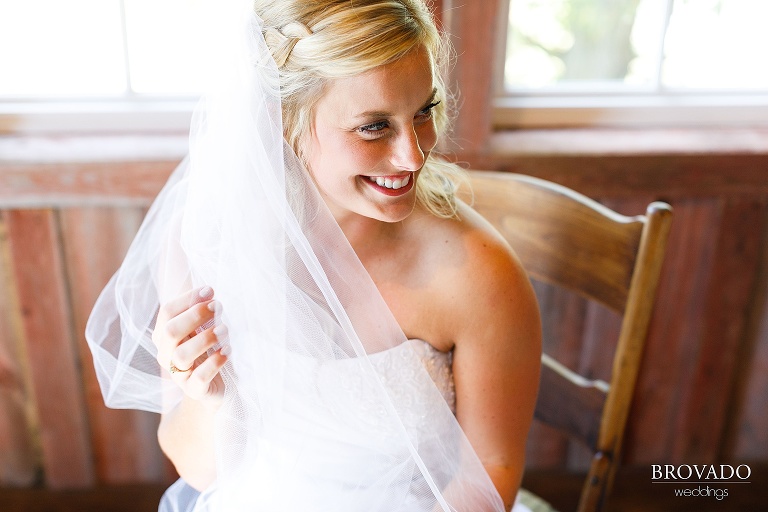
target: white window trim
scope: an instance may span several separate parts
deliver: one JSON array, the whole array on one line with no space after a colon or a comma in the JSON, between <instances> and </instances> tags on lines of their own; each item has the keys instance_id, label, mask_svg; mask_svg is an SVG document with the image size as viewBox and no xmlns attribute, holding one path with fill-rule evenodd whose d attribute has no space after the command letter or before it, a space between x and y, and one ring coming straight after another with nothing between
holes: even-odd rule
<instances>
[{"instance_id":1,"label":"white window trim","mask_svg":"<svg viewBox=\"0 0 768 512\"><path fill-rule=\"evenodd\" d=\"M78 100L4 101L0 102L0 135L27 135L89 133L108 134L131 133L181 133L188 132L195 101L190 99L117 99L115 100Z\"/></svg>"},{"instance_id":2,"label":"white window trim","mask_svg":"<svg viewBox=\"0 0 768 512\"><path fill-rule=\"evenodd\" d=\"M681 94L658 96L641 95L601 96L521 96L505 95L495 98L493 106L493 123L496 128L516 128L525 129L555 127L616 127L639 128L662 127L716 127L743 126L768 127L768 94L742 95L707 95Z\"/></svg>"}]
</instances>

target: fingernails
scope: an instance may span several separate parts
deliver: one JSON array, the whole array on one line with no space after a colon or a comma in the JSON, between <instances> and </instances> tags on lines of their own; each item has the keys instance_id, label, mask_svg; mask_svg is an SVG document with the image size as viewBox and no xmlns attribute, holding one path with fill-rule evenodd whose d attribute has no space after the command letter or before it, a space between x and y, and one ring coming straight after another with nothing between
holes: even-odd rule
<instances>
[{"instance_id":1,"label":"fingernails","mask_svg":"<svg viewBox=\"0 0 768 512\"><path fill-rule=\"evenodd\" d=\"M226 345L225 345L221 348L220 353L225 357L230 355L232 350L231 347L232 346L228 344Z\"/></svg>"},{"instance_id":2,"label":"fingernails","mask_svg":"<svg viewBox=\"0 0 768 512\"><path fill-rule=\"evenodd\" d=\"M213 291L211 287L207 286L204 287L199 290L199 296L202 298L208 298L212 296L213 295Z\"/></svg>"},{"instance_id":3,"label":"fingernails","mask_svg":"<svg viewBox=\"0 0 768 512\"><path fill-rule=\"evenodd\" d=\"M227 329L226 326L222 325L218 325L213 329L213 333L216 337L220 339L225 338L227 333Z\"/></svg>"},{"instance_id":4,"label":"fingernails","mask_svg":"<svg viewBox=\"0 0 768 512\"><path fill-rule=\"evenodd\" d=\"M220 303L219 302L214 300L209 303L207 307L208 307L209 311L214 312L212 313L218 314L222 311L222 307Z\"/></svg>"}]
</instances>

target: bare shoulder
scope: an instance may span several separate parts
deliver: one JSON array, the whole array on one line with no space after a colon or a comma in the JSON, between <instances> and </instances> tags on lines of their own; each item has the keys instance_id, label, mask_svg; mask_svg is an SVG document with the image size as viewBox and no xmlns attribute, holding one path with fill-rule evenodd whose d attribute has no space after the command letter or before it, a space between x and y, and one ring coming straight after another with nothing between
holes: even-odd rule
<instances>
[{"instance_id":1,"label":"bare shoulder","mask_svg":"<svg viewBox=\"0 0 768 512\"><path fill-rule=\"evenodd\" d=\"M513 250L496 230L481 216L466 204L459 203L460 220L437 221L429 233L431 250L437 258L436 264L439 269L439 278L433 281L433 290L444 326L454 346L469 340L475 343L507 337L510 331L525 330L538 330L539 317L537 304L527 274Z\"/></svg>"},{"instance_id":2,"label":"bare shoulder","mask_svg":"<svg viewBox=\"0 0 768 512\"><path fill-rule=\"evenodd\" d=\"M512 284L507 280L523 278L527 281L524 270L514 251L490 223L465 203L459 203L459 209L461 221L456 224L456 228L466 250L467 264L488 270L483 272L469 272L466 276L470 283L487 280L495 282L506 280L507 284Z\"/></svg>"},{"instance_id":3,"label":"bare shoulder","mask_svg":"<svg viewBox=\"0 0 768 512\"><path fill-rule=\"evenodd\" d=\"M444 223L445 246L454 245L454 254L445 256L452 265L442 267L443 278L437 286L441 297L443 327L452 341L453 357L453 372L456 396L456 416L477 454L499 489L516 489L520 482L525 454L525 441L532 419L540 375L541 327L537 303L529 279L514 251L488 222L466 205L460 204L460 219Z\"/></svg>"}]
</instances>

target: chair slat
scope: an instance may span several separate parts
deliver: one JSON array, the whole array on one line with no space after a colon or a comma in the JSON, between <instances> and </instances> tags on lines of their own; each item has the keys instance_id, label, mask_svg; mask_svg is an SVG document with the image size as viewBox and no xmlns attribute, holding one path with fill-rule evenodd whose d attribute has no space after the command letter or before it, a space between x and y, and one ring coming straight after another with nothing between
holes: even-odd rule
<instances>
[{"instance_id":1,"label":"chair slat","mask_svg":"<svg viewBox=\"0 0 768 512\"><path fill-rule=\"evenodd\" d=\"M544 354L542 358L540 389L535 411L535 417L547 424L565 432L594 451L597 443L603 407L609 386L603 381L586 379L567 368L549 356Z\"/></svg>"}]
</instances>

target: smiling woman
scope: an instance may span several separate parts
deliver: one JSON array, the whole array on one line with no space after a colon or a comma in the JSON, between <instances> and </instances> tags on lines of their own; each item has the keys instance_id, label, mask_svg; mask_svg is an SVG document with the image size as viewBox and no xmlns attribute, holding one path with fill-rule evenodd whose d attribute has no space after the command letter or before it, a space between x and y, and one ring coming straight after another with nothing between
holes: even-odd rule
<instances>
[{"instance_id":1,"label":"smiling woman","mask_svg":"<svg viewBox=\"0 0 768 512\"><path fill-rule=\"evenodd\" d=\"M322 195L342 227L349 220L344 210L385 222L399 222L411 214L416 203L416 194L408 194L417 184L420 172L437 141L437 132L432 112L436 93L430 55L425 49L419 48L397 61L356 76L334 80L317 103L307 155L307 163ZM340 153L348 157L339 161Z\"/></svg>"},{"instance_id":2,"label":"smiling woman","mask_svg":"<svg viewBox=\"0 0 768 512\"><path fill-rule=\"evenodd\" d=\"M157 439L182 478L167 491L160 510L309 510L426 512L456 510L502 512L515 502L523 472L526 435L532 419L540 366L541 332L537 305L529 280L510 246L474 211L455 196L461 169L440 159L433 150L447 127L447 95L441 74L445 45L423 0L243 0L220 2L208 2L208 88L193 117L189 157L181 164L155 202L119 270L95 306L86 331L106 403L110 406L140 408L162 413Z\"/></svg>"}]
</instances>

